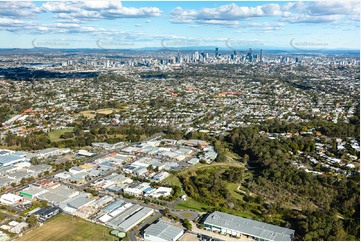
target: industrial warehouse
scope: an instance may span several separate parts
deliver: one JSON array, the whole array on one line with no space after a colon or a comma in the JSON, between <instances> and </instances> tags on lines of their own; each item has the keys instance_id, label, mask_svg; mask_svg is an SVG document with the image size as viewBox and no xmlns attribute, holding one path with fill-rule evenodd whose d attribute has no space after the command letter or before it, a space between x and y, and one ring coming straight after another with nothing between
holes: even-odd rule
<instances>
[{"instance_id":1,"label":"industrial warehouse","mask_svg":"<svg viewBox=\"0 0 361 242\"><path fill-rule=\"evenodd\" d=\"M232 215L216 211L208 216L204 222L204 227L205 229L223 233L224 234L228 234L234 236L238 236L245 235L259 241L292 241L295 231L290 229L261 222Z\"/></svg>"},{"instance_id":2,"label":"industrial warehouse","mask_svg":"<svg viewBox=\"0 0 361 242\"><path fill-rule=\"evenodd\" d=\"M165 221L161 220L154 224L152 224L147 228L144 231L144 238L145 240L156 241L176 241L180 238L181 238L184 233L184 230L169 223Z\"/></svg>"}]
</instances>

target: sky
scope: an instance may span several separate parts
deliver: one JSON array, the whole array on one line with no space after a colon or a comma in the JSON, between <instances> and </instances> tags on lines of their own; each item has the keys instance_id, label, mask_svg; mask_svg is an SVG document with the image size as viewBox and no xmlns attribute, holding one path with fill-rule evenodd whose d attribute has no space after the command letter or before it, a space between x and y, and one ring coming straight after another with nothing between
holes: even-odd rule
<instances>
[{"instance_id":1,"label":"sky","mask_svg":"<svg viewBox=\"0 0 361 242\"><path fill-rule=\"evenodd\" d=\"M360 49L360 2L340 0L336 1L203 1L196 2L190 1L130 1L108 0L46 1L0 1L0 48L31 48L36 47L59 48L85 48L122 49L152 47L167 48L173 48L191 46L216 46L222 48L236 49L275 47L303 49Z\"/></svg>"}]
</instances>

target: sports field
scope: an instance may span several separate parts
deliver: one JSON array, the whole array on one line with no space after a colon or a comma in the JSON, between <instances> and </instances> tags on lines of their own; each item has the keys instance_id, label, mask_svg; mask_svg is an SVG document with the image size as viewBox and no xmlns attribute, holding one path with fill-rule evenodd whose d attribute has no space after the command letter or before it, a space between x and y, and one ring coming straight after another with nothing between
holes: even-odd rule
<instances>
[{"instance_id":1,"label":"sports field","mask_svg":"<svg viewBox=\"0 0 361 242\"><path fill-rule=\"evenodd\" d=\"M79 116L83 115L85 117L90 118L94 118L96 115L96 113L102 114L106 114L105 115L113 113L114 112L112 111L117 112L121 109L113 108L105 108L107 109L92 110L88 110L82 111L77 115Z\"/></svg>"},{"instance_id":2,"label":"sports field","mask_svg":"<svg viewBox=\"0 0 361 242\"><path fill-rule=\"evenodd\" d=\"M112 230L111 229L101 225L95 224L79 218L73 218L72 216L61 213L52 218L48 221L44 223L44 225L33 230L25 234L16 240L27 241L73 241L98 241L105 240L110 241L118 239L108 233Z\"/></svg>"}]
</instances>

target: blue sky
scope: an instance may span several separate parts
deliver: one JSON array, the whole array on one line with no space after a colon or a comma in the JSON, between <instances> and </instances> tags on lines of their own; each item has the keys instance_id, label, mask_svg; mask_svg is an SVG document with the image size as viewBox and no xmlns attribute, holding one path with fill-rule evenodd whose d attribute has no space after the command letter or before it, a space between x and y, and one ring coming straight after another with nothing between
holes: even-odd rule
<instances>
[{"instance_id":1,"label":"blue sky","mask_svg":"<svg viewBox=\"0 0 361 242\"><path fill-rule=\"evenodd\" d=\"M244 1L202 1L198 2L188 1L146 1L87 0L85 1L1 1L0 16L0 48L27 48L38 47L61 48L102 48L106 49L117 48L165 47L210 46L228 47L236 49L244 49L251 47L271 46L288 48L292 45L300 48L359 49L360 37L360 5L359 1L306 1L302 2L292 1L256 1L252 2Z\"/></svg>"}]
</instances>

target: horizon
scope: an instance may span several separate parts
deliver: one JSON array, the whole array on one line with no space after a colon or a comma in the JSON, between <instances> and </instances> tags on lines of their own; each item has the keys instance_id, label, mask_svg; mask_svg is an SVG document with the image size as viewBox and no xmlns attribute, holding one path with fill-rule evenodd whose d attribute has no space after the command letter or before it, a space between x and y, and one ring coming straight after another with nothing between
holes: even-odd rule
<instances>
[{"instance_id":1,"label":"horizon","mask_svg":"<svg viewBox=\"0 0 361 242\"><path fill-rule=\"evenodd\" d=\"M155 1L142 2L133 1L103 0L96 1L1 1L3 6L0 12L0 31L3 40L0 49L21 49L38 48L61 49L107 49L111 50L128 49L164 48L168 49L213 46L220 48L239 49L255 48L262 49L272 48L277 49L294 49L311 51L318 50L360 50L360 36L359 22L360 3L356 1L308 1L304 2L284 1L258 1L254 2L240 1L201 1L197 2Z\"/></svg>"}]
</instances>

